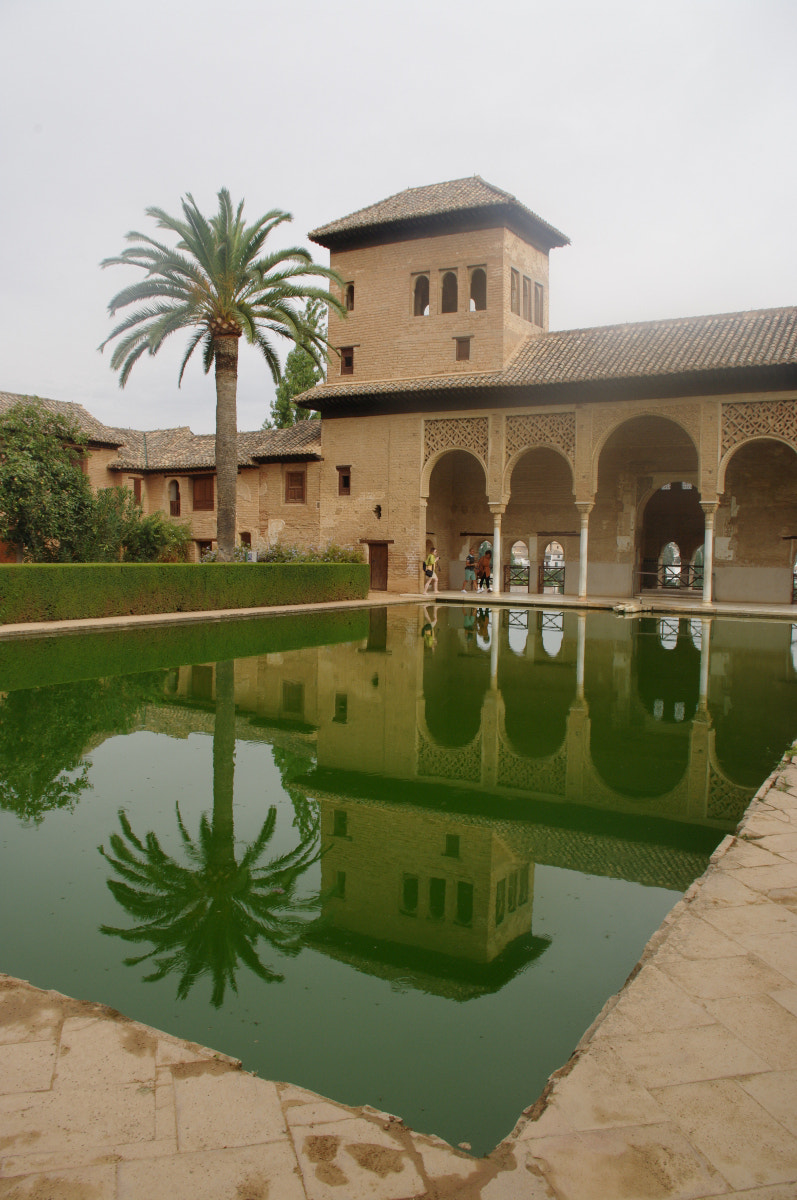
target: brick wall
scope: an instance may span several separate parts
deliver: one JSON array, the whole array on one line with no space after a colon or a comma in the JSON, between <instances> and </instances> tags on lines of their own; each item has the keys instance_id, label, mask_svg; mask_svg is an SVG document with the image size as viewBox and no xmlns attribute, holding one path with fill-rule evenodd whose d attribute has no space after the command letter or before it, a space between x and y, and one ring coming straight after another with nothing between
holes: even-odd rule
<instances>
[{"instance_id":1,"label":"brick wall","mask_svg":"<svg viewBox=\"0 0 797 1200\"><path fill-rule=\"evenodd\" d=\"M332 311L329 320L329 337L332 347L354 346L354 376L341 376L339 360L335 357L329 365L329 383L371 379L407 378L440 373L451 374L500 369L523 338L547 329L548 255L501 228L419 238L332 253L331 264L354 289L354 307L344 320ZM522 284L522 276L543 285L545 297L543 328L523 319L521 293L521 316L511 312L511 267L516 269ZM481 266L487 273L487 305L485 311L469 311L471 271ZM419 273L429 276L430 291L429 316L413 315L413 288ZM442 279L448 270L457 274L458 311L441 312ZM469 361L455 361L455 338L471 338Z\"/></svg>"}]
</instances>

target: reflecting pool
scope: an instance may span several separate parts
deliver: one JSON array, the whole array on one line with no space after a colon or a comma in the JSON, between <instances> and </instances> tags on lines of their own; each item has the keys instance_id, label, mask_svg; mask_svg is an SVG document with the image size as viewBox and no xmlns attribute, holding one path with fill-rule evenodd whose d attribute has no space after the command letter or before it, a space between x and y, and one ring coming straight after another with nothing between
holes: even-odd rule
<instances>
[{"instance_id":1,"label":"reflecting pool","mask_svg":"<svg viewBox=\"0 0 797 1200\"><path fill-rule=\"evenodd\" d=\"M620 988L654 929L697 874L797 732L792 626L782 623L650 616L631 620L600 612L409 606L174 629L0 644L0 900L4 914L1 970L84 999L102 1001L139 1020L232 1054L265 1077L288 1080L353 1105L368 1103L480 1153L491 1150L566 1058L608 997Z\"/></svg>"}]
</instances>

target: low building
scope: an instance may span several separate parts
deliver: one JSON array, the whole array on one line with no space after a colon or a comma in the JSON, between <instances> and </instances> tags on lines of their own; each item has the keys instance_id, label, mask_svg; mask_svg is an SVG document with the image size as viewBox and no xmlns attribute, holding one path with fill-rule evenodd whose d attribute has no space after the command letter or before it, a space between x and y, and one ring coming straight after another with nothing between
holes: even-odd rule
<instances>
[{"instance_id":1,"label":"low building","mask_svg":"<svg viewBox=\"0 0 797 1200\"><path fill-rule=\"evenodd\" d=\"M215 436L194 434L188 427L148 431L103 426L82 405L36 397L36 402L48 411L73 419L87 438L89 454L83 467L95 489L126 485L147 514L157 511L191 526L194 559L216 547L216 519ZM237 494L237 541L254 549L280 541L305 545L316 544L319 536L320 422L310 419L287 429L239 433L239 464ZM31 397L0 392L0 412Z\"/></svg>"}]
</instances>

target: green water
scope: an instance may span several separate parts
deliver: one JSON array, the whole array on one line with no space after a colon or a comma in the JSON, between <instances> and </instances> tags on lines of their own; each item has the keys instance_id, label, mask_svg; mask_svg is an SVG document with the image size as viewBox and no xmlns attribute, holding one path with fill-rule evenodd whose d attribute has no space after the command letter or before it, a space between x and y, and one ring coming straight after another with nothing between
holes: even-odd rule
<instances>
[{"instance_id":1,"label":"green water","mask_svg":"<svg viewBox=\"0 0 797 1200\"><path fill-rule=\"evenodd\" d=\"M567 1057L608 996L620 988L653 931L729 830L797 732L793 630L787 623L646 618L630 621L605 613L407 607L110 637L0 644L0 902L4 916L0 970L81 998L102 1001L144 1022L235 1055L263 1076L294 1082L352 1105L368 1103L482 1154L493 1147Z\"/></svg>"}]
</instances>

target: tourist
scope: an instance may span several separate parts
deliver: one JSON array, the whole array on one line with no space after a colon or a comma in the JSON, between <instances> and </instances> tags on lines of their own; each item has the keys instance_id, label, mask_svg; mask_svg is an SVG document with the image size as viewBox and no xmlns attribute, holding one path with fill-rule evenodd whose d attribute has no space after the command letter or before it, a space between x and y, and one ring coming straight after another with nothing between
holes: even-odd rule
<instances>
[{"instance_id":1,"label":"tourist","mask_svg":"<svg viewBox=\"0 0 797 1200\"><path fill-rule=\"evenodd\" d=\"M470 584L470 591L476 590L476 558L474 552L474 548L471 546L466 557L465 564L465 586L461 589L465 593L468 589L468 584Z\"/></svg>"},{"instance_id":2,"label":"tourist","mask_svg":"<svg viewBox=\"0 0 797 1200\"><path fill-rule=\"evenodd\" d=\"M433 592L438 593L438 582L437 567L439 560L435 547L433 546L425 559L424 572L426 579L425 585L423 590L425 595L428 591L430 586L433 584Z\"/></svg>"},{"instance_id":3,"label":"tourist","mask_svg":"<svg viewBox=\"0 0 797 1200\"><path fill-rule=\"evenodd\" d=\"M429 614L428 606L424 608L424 615L426 619L421 631L425 648L433 651L436 646L436 637L434 631L437 621L437 606L434 606L433 615Z\"/></svg>"},{"instance_id":4,"label":"tourist","mask_svg":"<svg viewBox=\"0 0 797 1200\"><path fill-rule=\"evenodd\" d=\"M491 549L487 549L478 562L477 569L478 591L486 590L491 592L492 558Z\"/></svg>"}]
</instances>

